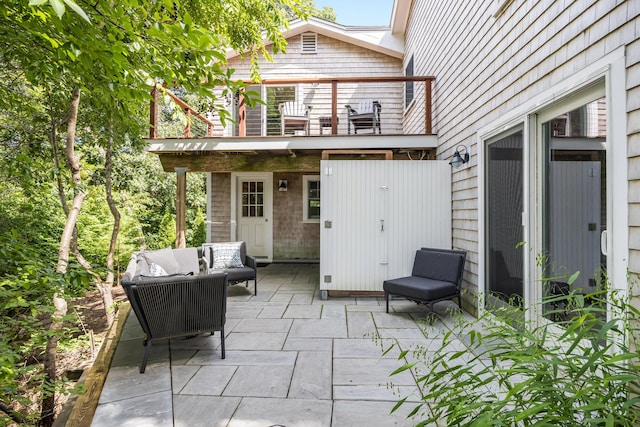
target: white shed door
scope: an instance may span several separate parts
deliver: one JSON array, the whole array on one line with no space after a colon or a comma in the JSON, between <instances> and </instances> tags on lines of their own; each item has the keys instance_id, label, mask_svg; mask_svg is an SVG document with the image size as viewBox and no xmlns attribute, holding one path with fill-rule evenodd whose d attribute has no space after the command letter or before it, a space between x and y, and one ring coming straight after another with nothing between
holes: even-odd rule
<instances>
[{"instance_id":1,"label":"white shed door","mask_svg":"<svg viewBox=\"0 0 640 427\"><path fill-rule=\"evenodd\" d=\"M416 249L423 247L451 248L451 173L449 164L444 161L327 160L321 162L321 289L347 291L382 291L382 282L389 278L405 276L410 274Z\"/></svg>"}]
</instances>

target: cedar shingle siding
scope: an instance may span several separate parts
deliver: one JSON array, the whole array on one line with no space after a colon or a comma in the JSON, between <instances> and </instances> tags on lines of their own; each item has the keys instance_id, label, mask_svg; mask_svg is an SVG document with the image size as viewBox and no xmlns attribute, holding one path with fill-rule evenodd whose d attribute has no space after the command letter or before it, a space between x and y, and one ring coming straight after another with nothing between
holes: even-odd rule
<instances>
[{"instance_id":1,"label":"cedar shingle siding","mask_svg":"<svg viewBox=\"0 0 640 427\"><path fill-rule=\"evenodd\" d=\"M466 144L472 153L471 167L453 174L453 246L468 250L466 281L473 291L478 280L478 231L477 210L478 206L477 131L540 92L565 79L621 46L626 46L629 179L630 268L632 272L640 273L640 41L640 1L580 1L576 2L544 0L538 2L515 0L496 18L492 17L496 7L496 1L470 2L443 2L436 0L414 0L406 33L405 61L414 56L414 71L416 75L434 75L434 129L443 145L438 147L438 159L450 158L457 144ZM411 126L418 126L420 113L417 109L408 113L406 132L411 132Z\"/></svg>"}]
</instances>

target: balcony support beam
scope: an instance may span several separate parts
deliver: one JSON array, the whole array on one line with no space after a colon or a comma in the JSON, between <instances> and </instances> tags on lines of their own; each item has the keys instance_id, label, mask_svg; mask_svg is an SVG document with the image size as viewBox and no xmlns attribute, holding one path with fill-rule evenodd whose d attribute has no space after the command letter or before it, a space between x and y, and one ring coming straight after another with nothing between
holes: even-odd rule
<instances>
[{"instance_id":1,"label":"balcony support beam","mask_svg":"<svg viewBox=\"0 0 640 427\"><path fill-rule=\"evenodd\" d=\"M175 167L176 177L176 248L186 248L186 189L187 191L186 173L187 169L184 167Z\"/></svg>"}]
</instances>

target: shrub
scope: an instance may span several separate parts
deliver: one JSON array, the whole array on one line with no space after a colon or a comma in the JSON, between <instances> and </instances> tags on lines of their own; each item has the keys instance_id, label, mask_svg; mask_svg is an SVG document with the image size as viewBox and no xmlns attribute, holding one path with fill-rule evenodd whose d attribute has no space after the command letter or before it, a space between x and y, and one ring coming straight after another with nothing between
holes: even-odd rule
<instances>
[{"instance_id":1,"label":"shrub","mask_svg":"<svg viewBox=\"0 0 640 427\"><path fill-rule=\"evenodd\" d=\"M450 426L635 426L640 425L640 398L637 393L640 385L639 353L631 338L637 337L638 330L633 328L640 316L639 309L617 299L613 292L600 291L587 295L569 294L562 308L565 322L529 324L517 321L516 308L501 308L486 312L477 319L457 317L452 328L437 334L435 347L412 349L413 355L419 362L404 364L391 375L412 368L419 384L421 399L409 416L420 414L423 420L419 425L445 421ZM402 398L393 410L406 403L407 398ZM607 320L607 303L613 315ZM410 352L403 350L400 360ZM427 326L427 332L439 329Z\"/></svg>"}]
</instances>

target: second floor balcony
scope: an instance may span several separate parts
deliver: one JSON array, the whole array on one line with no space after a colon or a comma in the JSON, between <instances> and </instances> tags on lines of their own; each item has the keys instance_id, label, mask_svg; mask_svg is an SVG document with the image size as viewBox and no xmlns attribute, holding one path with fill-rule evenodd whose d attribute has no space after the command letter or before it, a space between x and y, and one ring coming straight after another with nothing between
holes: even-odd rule
<instances>
[{"instance_id":1,"label":"second floor balcony","mask_svg":"<svg viewBox=\"0 0 640 427\"><path fill-rule=\"evenodd\" d=\"M272 138L325 138L329 137L384 136L432 135L432 83L435 79L430 76L370 77L264 79L260 84L252 84L243 92L219 97L214 108L204 111L196 109L186 97L165 89L163 98L157 96L151 104L151 120L150 139L195 139L202 140L228 138L238 141L257 140L268 140ZM252 107L245 100L246 95L258 100ZM219 112L222 108L227 119L222 121Z\"/></svg>"}]
</instances>

